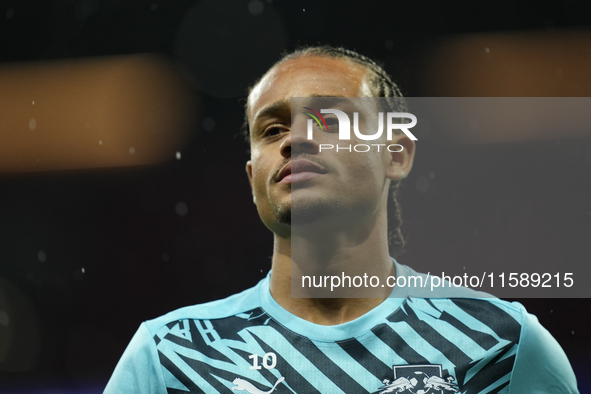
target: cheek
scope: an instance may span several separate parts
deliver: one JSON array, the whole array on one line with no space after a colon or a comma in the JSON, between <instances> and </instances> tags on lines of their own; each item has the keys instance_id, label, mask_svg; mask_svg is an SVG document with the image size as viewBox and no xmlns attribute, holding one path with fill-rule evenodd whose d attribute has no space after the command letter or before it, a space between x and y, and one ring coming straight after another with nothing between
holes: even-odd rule
<instances>
[{"instance_id":1,"label":"cheek","mask_svg":"<svg viewBox=\"0 0 591 394\"><path fill-rule=\"evenodd\" d=\"M254 187L254 195L258 202L261 203L267 201L268 199L267 183L262 175L256 179Z\"/></svg>"},{"instance_id":2,"label":"cheek","mask_svg":"<svg viewBox=\"0 0 591 394\"><path fill-rule=\"evenodd\" d=\"M254 153L251 155L252 175L252 185L254 197L260 202L266 193L267 184L267 180L269 175L269 171L265 162L261 160L261 156Z\"/></svg>"},{"instance_id":3,"label":"cheek","mask_svg":"<svg viewBox=\"0 0 591 394\"><path fill-rule=\"evenodd\" d=\"M384 185L385 178L384 165L385 167L384 157L381 152L373 151L366 152L352 153L355 157L349 164L347 169L349 173L348 182L351 192L356 189L372 194L379 194Z\"/></svg>"},{"instance_id":4,"label":"cheek","mask_svg":"<svg viewBox=\"0 0 591 394\"><path fill-rule=\"evenodd\" d=\"M343 151L345 163L347 170L359 176L371 178L373 174L378 176L384 164L387 153L385 153L386 147L384 146L376 147L375 144L383 144L383 141L367 141L352 139L351 142L351 146L359 146L356 152L354 147L351 152Z\"/></svg>"},{"instance_id":5,"label":"cheek","mask_svg":"<svg viewBox=\"0 0 591 394\"><path fill-rule=\"evenodd\" d=\"M262 184L263 184L262 180L263 178L259 166L255 164L253 164L252 169L252 182L253 194L254 194L256 198L260 198L260 193L262 189Z\"/></svg>"}]
</instances>

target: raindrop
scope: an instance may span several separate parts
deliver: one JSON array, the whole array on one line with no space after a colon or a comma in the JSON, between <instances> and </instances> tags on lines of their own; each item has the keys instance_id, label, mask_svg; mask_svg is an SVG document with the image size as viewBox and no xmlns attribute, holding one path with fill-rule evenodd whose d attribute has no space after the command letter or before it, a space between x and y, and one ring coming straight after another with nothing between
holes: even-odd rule
<instances>
[{"instance_id":1,"label":"raindrop","mask_svg":"<svg viewBox=\"0 0 591 394\"><path fill-rule=\"evenodd\" d=\"M262 1L258 0L253 0L249 2L248 7L248 11L254 16L260 15L263 11L264 9L264 5Z\"/></svg>"},{"instance_id":2,"label":"raindrop","mask_svg":"<svg viewBox=\"0 0 591 394\"><path fill-rule=\"evenodd\" d=\"M103 141L101 140L99 140L99 145L102 145L103 143Z\"/></svg>"},{"instance_id":3,"label":"raindrop","mask_svg":"<svg viewBox=\"0 0 591 394\"><path fill-rule=\"evenodd\" d=\"M6 12L5 16L6 14L6 19L12 19L14 16L14 12L13 8L9 8L9 10L8 8Z\"/></svg>"},{"instance_id":4,"label":"raindrop","mask_svg":"<svg viewBox=\"0 0 591 394\"><path fill-rule=\"evenodd\" d=\"M179 160L181 159L181 152L177 151L176 154L176 159Z\"/></svg>"},{"instance_id":5,"label":"raindrop","mask_svg":"<svg viewBox=\"0 0 591 394\"><path fill-rule=\"evenodd\" d=\"M553 310L551 308L550 313L553 313Z\"/></svg>"},{"instance_id":6,"label":"raindrop","mask_svg":"<svg viewBox=\"0 0 591 394\"><path fill-rule=\"evenodd\" d=\"M32 101L32 105L35 105L35 101Z\"/></svg>"},{"instance_id":7,"label":"raindrop","mask_svg":"<svg viewBox=\"0 0 591 394\"><path fill-rule=\"evenodd\" d=\"M82 266L81 271L84 275L85 271L85 268L83 267Z\"/></svg>"},{"instance_id":8,"label":"raindrop","mask_svg":"<svg viewBox=\"0 0 591 394\"><path fill-rule=\"evenodd\" d=\"M28 127L29 125L30 130L35 130L37 126L37 123L35 118L31 118L29 121Z\"/></svg>"},{"instance_id":9,"label":"raindrop","mask_svg":"<svg viewBox=\"0 0 591 394\"><path fill-rule=\"evenodd\" d=\"M9 317L8 313L4 310L0 310L0 325L6 327L9 325Z\"/></svg>"},{"instance_id":10,"label":"raindrop","mask_svg":"<svg viewBox=\"0 0 591 394\"><path fill-rule=\"evenodd\" d=\"M40 262L45 262L46 260L46 255L44 251L43 250L39 250L38 255L37 255Z\"/></svg>"},{"instance_id":11,"label":"raindrop","mask_svg":"<svg viewBox=\"0 0 591 394\"><path fill-rule=\"evenodd\" d=\"M135 152L135 148L134 147L130 147L129 152L132 156Z\"/></svg>"},{"instance_id":12,"label":"raindrop","mask_svg":"<svg viewBox=\"0 0 591 394\"><path fill-rule=\"evenodd\" d=\"M150 8L152 12L153 11L157 11L158 7L159 6L155 3L153 3Z\"/></svg>"},{"instance_id":13,"label":"raindrop","mask_svg":"<svg viewBox=\"0 0 591 394\"><path fill-rule=\"evenodd\" d=\"M390 50L391 49L393 49L394 45L393 41L388 39L389 40L386 40L384 44L386 48Z\"/></svg>"},{"instance_id":14,"label":"raindrop","mask_svg":"<svg viewBox=\"0 0 591 394\"><path fill-rule=\"evenodd\" d=\"M203 120L202 125L204 129L205 130L209 132L213 131L215 127L215 121L214 119L210 117L207 117Z\"/></svg>"},{"instance_id":15,"label":"raindrop","mask_svg":"<svg viewBox=\"0 0 591 394\"><path fill-rule=\"evenodd\" d=\"M188 207L186 203L182 201L181 201L176 204L175 209L176 213L180 216L185 216L188 212Z\"/></svg>"},{"instance_id":16,"label":"raindrop","mask_svg":"<svg viewBox=\"0 0 591 394\"><path fill-rule=\"evenodd\" d=\"M170 259L170 257L168 253L165 252L161 254L161 258L163 262L168 262Z\"/></svg>"},{"instance_id":17,"label":"raindrop","mask_svg":"<svg viewBox=\"0 0 591 394\"><path fill-rule=\"evenodd\" d=\"M571 331L571 335L574 335L575 331L573 331L575 330Z\"/></svg>"},{"instance_id":18,"label":"raindrop","mask_svg":"<svg viewBox=\"0 0 591 394\"><path fill-rule=\"evenodd\" d=\"M435 176L434 172L430 172L429 175L429 179L433 180Z\"/></svg>"},{"instance_id":19,"label":"raindrop","mask_svg":"<svg viewBox=\"0 0 591 394\"><path fill-rule=\"evenodd\" d=\"M490 53L490 49L487 47L485 47L485 51L486 53Z\"/></svg>"}]
</instances>

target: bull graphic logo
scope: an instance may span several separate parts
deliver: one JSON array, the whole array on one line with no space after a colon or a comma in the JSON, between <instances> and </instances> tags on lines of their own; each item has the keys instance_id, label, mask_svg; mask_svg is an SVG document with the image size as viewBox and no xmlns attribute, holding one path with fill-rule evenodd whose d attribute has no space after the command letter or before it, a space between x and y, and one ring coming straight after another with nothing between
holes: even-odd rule
<instances>
[{"instance_id":1,"label":"bull graphic logo","mask_svg":"<svg viewBox=\"0 0 591 394\"><path fill-rule=\"evenodd\" d=\"M286 379L284 377L280 377L271 389L267 391L263 391L257 388L251 383L246 380L240 378L236 378L232 383L236 386L232 386L231 390L245 391L251 394L271 394L275 389L278 384L279 384Z\"/></svg>"},{"instance_id":2,"label":"bull graphic logo","mask_svg":"<svg viewBox=\"0 0 591 394\"><path fill-rule=\"evenodd\" d=\"M378 389L380 394L391 393L416 394L446 394L459 392L457 384L453 383L455 377L449 376L445 379L442 376L441 365L406 365L404 366L393 366L394 374L394 380L384 379L384 385Z\"/></svg>"}]
</instances>

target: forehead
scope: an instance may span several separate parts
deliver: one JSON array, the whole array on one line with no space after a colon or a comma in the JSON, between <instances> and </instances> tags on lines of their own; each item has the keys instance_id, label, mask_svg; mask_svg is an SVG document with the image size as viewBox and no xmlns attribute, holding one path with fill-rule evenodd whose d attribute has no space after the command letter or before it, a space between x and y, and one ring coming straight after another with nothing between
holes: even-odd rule
<instances>
[{"instance_id":1,"label":"forehead","mask_svg":"<svg viewBox=\"0 0 591 394\"><path fill-rule=\"evenodd\" d=\"M269 105L284 100L288 101L293 97L328 96L363 97L372 95L369 83L368 70L364 67L339 58L326 58L311 56L304 56L283 63L269 71L255 87L249 96L247 114L251 123L256 117L257 113Z\"/></svg>"}]
</instances>

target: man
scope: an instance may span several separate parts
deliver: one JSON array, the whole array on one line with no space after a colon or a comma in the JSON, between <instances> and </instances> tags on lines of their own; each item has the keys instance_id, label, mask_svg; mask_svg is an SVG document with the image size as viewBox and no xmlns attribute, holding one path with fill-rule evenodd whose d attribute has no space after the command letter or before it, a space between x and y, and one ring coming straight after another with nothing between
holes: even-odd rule
<instances>
[{"instance_id":1,"label":"man","mask_svg":"<svg viewBox=\"0 0 591 394\"><path fill-rule=\"evenodd\" d=\"M142 324L126 350L106 388L106 393L228 393L235 392L264 393L577 393L574 374L560 346L523 307L465 289L457 290L450 299L407 287L378 287L367 293L367 285L349 289L336 298L318 298L302 285L298 297L292 297L292 291L304 276L340 272L350 276L369 275L399 280L421 275L391 259L388 251L388 231L394 248L401 245L396 194L398 183L411 171L415 145L406 133L393 134L391 142L402 149L357 154L320 149L336 140L326 120L310 139L304 131L306 118L293 108L291 98L300 97L311 112L316 99L337 102L366 97L400 97L397 87L379 66L359 54L339 48L316 47L300 50L281 59L252 87L246 109L252 159L246 165L254 201L263 222L274 234L274 250L271 273L255 287L223 300L184 308Z\"/></svg>"}]
</instances>

